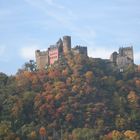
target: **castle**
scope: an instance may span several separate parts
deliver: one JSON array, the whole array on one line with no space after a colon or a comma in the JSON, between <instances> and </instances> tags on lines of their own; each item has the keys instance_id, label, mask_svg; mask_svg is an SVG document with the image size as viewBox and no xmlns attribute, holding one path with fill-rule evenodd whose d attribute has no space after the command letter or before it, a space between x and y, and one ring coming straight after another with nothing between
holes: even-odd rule
<instances>
[{"instance_id":1,"label":"castle","mask_svg":"<svg viewBox=\"0 0 140 140\"><path fill-rule=\"evenodd\" d=\"M52 45L51 44L49 48L47 49L49 50L44 51L36 50L35 53L37 68L38 69L44 69L46 66L54 64L55 62L59 60L62 55L65 55L71 52L73 52L73 54L82 54L87 56L87 47L83 46L77 46L73 48L71 48L71 37L69 36L63 36L63 41L61 38L55 43L57 44Z\"/></svg>"},{"instance_id":2,"label":"castle","mask_svg":"<svg viewBox=\"0 0 140 140\"><path fill-rule=\"evenodd\" d=\"M87 47L83 46L78 46L78 45L73 48L71 48L71 37L69 36L63 36L63 41L61 38L55 43L57 44L52 45L47 49L49 50L44 51L36 50L35 53L37 68L38 70L44 69L48 66L53 64L61 59L61 56L69 54L71 51L74 55L79 54L81 54L87 56ZM113 52L111 55L109 60L106 61L110 63L110 64L114 64L116 67L117 68L121 69L131 64L134 64L133 52L133 48L132 46L130 47L121 47L118 52Z\"/></svg>"},{"instance_id":3,"label":"castle","mask_svg":"<svg viewBox=\"0 0 140 140\"><path fill-rule=\"evenodd\" d=\"M134 64L133 51L133 47L132 46L130 47L126 47L122 48L124 47L119 48L119 52L117 53L118 52L113 52L110 57L110 61L114 63L118 68L122 68L129 65Z\"/></svg>"}]
</instances>

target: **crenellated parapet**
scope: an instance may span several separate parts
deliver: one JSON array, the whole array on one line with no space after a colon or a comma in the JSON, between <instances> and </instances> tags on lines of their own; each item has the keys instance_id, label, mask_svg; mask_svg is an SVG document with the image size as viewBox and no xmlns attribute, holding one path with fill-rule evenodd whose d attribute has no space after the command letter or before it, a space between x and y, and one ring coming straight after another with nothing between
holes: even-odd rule
<instances>
[{"instance_id":1,"label":"crenellated parapet","mask_svg":"<svg viewBox=\"0 0 140 140\"><path fill-rule=\"evenodd\" d=\"M74 54L82 54L86 56L87 56L87 47L86 46L82 46L79 45L75 46L72 50Z\"/></svg>"}]
</instances>

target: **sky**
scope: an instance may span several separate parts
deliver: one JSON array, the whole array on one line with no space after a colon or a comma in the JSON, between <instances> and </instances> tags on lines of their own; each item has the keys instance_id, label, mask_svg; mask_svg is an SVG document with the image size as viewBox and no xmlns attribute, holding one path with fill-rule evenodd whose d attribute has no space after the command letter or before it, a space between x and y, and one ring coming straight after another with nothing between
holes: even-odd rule
<instances>
[{"instance_id":1,"label":"sky","mask_svg":"<svg viewBox=\"0 0 140 140\"><path fill-rule=\"evenodd\" d=\"M108 59L113 51L118 51L119 47L133 46L134 52L134 61L136 64L140 64L140 0L0 0L0 71L9 75L13 75L27 62L31 59L35 59L35 50L39 49L42 50L46 50L50 45L54 44L61 38L66 35L71 36L72 42L72 46L80 45L88 47L88 54L90 57Z\"/></svg>"}]
</instances>

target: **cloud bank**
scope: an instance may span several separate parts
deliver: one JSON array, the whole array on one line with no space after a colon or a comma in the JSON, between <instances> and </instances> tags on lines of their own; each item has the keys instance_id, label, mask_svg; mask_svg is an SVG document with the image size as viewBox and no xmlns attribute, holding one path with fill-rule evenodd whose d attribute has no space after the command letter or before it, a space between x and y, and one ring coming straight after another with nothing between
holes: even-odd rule
<instances>
[{"instance_id":1,"label":"cloud bank","mask_svg":"<svg viewBox=\"0 0 140 140\"><path fill-rule=\"evenodd\" d=\"M39 49L40 47L37 45L28 45L23 47L22 47L19 52L20 57L25 60L28 60L35 59L35 50Z\"/></svg>"}]
</instances>

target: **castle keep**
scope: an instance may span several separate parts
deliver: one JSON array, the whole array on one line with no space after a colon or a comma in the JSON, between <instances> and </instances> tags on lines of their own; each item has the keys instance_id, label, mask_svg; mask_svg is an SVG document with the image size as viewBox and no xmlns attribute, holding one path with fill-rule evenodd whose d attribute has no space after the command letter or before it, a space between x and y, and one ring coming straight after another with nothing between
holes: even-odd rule
<instances>
[{"instance_id":1,"label":"castle keep","mask_svg":"<svg viewBox=\"0 0 140 140\"><path fill-rule=\"evenodd\" d=\"M110 57L110 61L114 63L118 68L124 68L122 67L127 66L134 63L133 52L133 47L132 46L130 47L126 47L122 48L124 47L119 48L119 52L117 53L118 52L113 52Z\"/></svg>"},{"instance_id":2,"label":"castle keep","mask_svg":"<svg viewBox=\"0 0 140 140\"><path fill-rule=\"evenodd\" d=\"M73 54L82 54L87 56L87 47L79 46L77 46L73 48L71 48L71 37L69 36L63 36L63 40L61 39L58 40L55 45L49 45L51 46L47 49L49 50L44 51L36 50L35 54L37 66L38 69L43 69L48 65L54 64L54 62L58 61L62 55L68 54L69 52L73 52Z\"/></svg>"}]
</instances>

